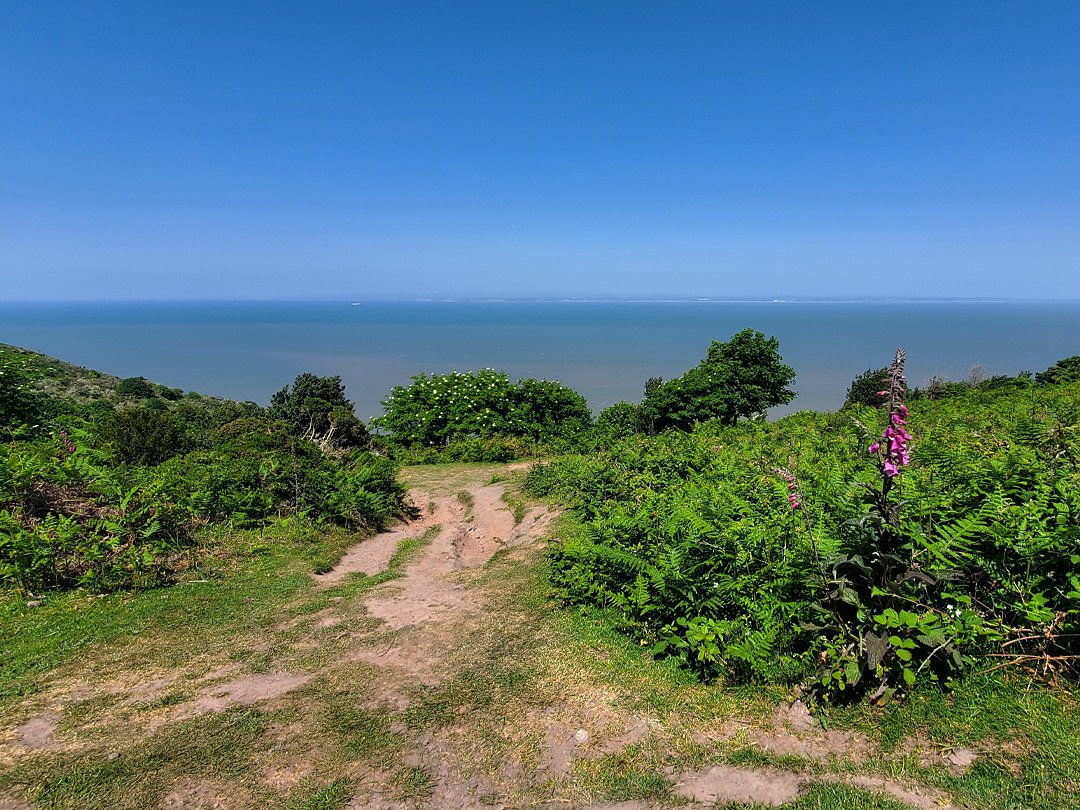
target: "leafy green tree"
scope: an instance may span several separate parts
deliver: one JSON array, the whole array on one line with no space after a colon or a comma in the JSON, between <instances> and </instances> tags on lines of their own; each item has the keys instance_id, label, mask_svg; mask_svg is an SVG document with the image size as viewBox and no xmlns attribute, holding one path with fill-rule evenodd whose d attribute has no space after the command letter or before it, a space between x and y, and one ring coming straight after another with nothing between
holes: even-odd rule
<instances>
[{"instance_id":1,"label":"leafy green tree","mask_svg":"<svg viewBox=\"0 0 1080 810\"><path fill-rule=\"evenodd\" d=\"M854 378L846 393L845 405L858 404L879 407L885 404L885 399L880 392L887 386L890 372L889 368L885 367L878 369L869 369L861 374ZM906 384L901 381L902 389L906 395L907 389Z\"/></svg>"},{"instance_id":2,"label":"leafy green tree","mask_svg":"<svg viewBox=\"0 0 1080 810\"><path fill-rule=\"evenodd\" d=\"M638 421L637 426L639 431L648 435L656 435L656 420L657 414L656 407L658 402L655 396L664 383L663 377L658 376L647 378L644 387L644 397L641 405L638 409Z\"/></svg>"},{"instance_id":3,"label":"leafy green tree","mask_svg":"<svg viewBox=\"0 0 1080 810\"><path fill-rule=\"evenodd\" d=\"M656 431L670 428L688 430L698 423L717 419L724 425L732 425L741 417L747 417L764 412L767 408L788 403L797 395L788 388L795 378L794 370L782 362L778 339L749 328L736 334L726 343L713 341L701 363L681 376L659 386L643 403L643 408L653 417Z\"/></svg>"},{"instance_id":4,"label":"leafy green tree","mask_svg":"<svg viewBox=\"0 0 1080 810\"><path fill-rule=\"evenodd\" d=\"M519 380L513 395L514 407L510 416L516 428L512 435L524 435L535 439L558 438L572 438L592 426L592 417L586 401L580 394L555 381L530 379Z\"/></svg>"},{"instance_id":5,"label":"leafy green tree","mask_svg":"<svg viewBox=\"0 0 1080 810\"><path fill-rule=\"evenodd\" d=\"M324 449L337 448L366 447L369 438L367 429L355 416L352 402L346 398L340 376L321 377L308 373L303 373L296 378L291 386L286 386L272 396L267 416L286 422L294 434L321 445Z\"/></svg>"},{"instance_id":6,"label":"leafy green tree","mask_svg":"<svg viewBox=\"0 0 1080 810\"><path fill-rule=\"evenodd\" d=\"M1060 384L1070 382L1080 381L1080 356L1073 356L1059 361L1044 372L1036 374L1036 382L1040 384Z\"/></svg>"}]
</instances>

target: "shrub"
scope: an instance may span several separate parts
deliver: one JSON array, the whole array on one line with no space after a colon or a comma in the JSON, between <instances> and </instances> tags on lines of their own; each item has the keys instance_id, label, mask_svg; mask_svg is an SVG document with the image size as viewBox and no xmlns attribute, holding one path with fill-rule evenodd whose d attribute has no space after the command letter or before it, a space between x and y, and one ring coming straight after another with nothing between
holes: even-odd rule
<instances>
[{"instance_id":1,"label":"shrub","mask_svg":"<svg viewBox=\"0 0 1080 810\"><path fill-rule=\"evenodd\" d=\"M652 419L656 430L671 428L688 431L696 424L716 419L725 425L732 425L740 418L763 413L767 408L788 403L797 395L787 387L794 379L794 369L783 364L779 351L779 341L753 329L745 329L732 337L726 344L713 340L706 357L699 365L677 378L660 385L641 404L647 419Z\"/></svg>"},{"instance_id":2,"label":"shrub","mask_svg":"<svg viewBox=\"0 0 1080 810\"><path fill-rule=\"evenodd\" d=\"M0 579L30 590L78 585L95 590L148 586L168 582L180 558L178 552L195 538L194 528L209 521L226 521L240 525L257 525L280 515L298 514L363 530L380 530L390 520L405 513L405 490L397 481L394 463L357 450L337 458L290 435L282 423L248 416L221 427L214 447L174 456L151 467L132 462L115 466L116 448L100 451L86 443L94 434L80 433L74 440L63 432L47 442L11 442L0 455ZM151 418L169 415L146 411Z\"/></svg>"},{"instance_id":3,"label":"shrub","mask_svg":"<svg viewBox=\"0 0 1080 810\"><path fill-rule=\"evenodd\" d=\"M505 373L486 369L475 372L413 377L410 386L397 386L383 403L385 415L374 420L375 424L390 431L392 440L399 445L447 446L456 440L498 435L528 437L534 440L566 439L578 435L591 425L591 415L585 401L580 395L556 382L531 379L511 383Z\"/></svg>"},{"instance_id":4,"label":"shrub","mask_svg":"<svg viewBox=\"0 0 1080 810\"><path fill-rule=\"evenodd\" d=\"M979 386L944 400L910 402L911 441L899 435L880 438L889 426L906 429L902 395L881 408L853 405L836 414L800 413L772 422L708 423L690 432L632 436L585 455L565 456L531 468L524 483L531 494L558 499L578 521L550 546L553 583L562 599L617 608L628 629L661 655L676 655L704 676L768 680L813 677L817 700L887 698L921 681L944 682L972 666L1020 666L1051 678L1076 669L1080 645L1080 387L1061 386Z\"/></svg>"},{"instance_id":5,"label":"shrub","mask_svg":"<svg viewBox=\"0 0 1080 810\"><path fill-rule=\"evenodd\" d=\"M454 438L447 445L435 446L416 444L406 448L396 446L391 449L392 457L401 465L418 465L462 462L503 463L520 459L537 458L557 453L561 449L547 442L538 442L524 437L500 435Z\"/></svg>"},{"instance_id":6,"label":"shrub","mask_svg":"<svg viewBox=\"0 0 1080 810\"><path fill-rule=\"evenodd\" d=\"M178 421L171 413L148 407L129 407L112 412L100 421L97 428L98 438L113 450L118 460L130 464L151 465L160 463L181 451L183 431Z\"/></svg>"},{"instance_id":7,"label":"shrub","mask_svg":"<svg viewBox=\"0 0 1080 810\"><path fill-rule=\"evenodd\" d=\"M148 399L156 396L156 392L154 386L143 377L133 377L122 379L116 386L116 393L127 398L138 399Z\"/></svg>"}]
</instances>

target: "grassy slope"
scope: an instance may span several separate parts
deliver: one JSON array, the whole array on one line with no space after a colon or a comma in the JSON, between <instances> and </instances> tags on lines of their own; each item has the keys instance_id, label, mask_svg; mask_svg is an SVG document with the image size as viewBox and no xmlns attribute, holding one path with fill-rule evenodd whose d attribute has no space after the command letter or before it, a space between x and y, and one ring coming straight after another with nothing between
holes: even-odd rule
<instances>
[{"instance_id":1,"label":"grassy slope","mask_svg":"<svg viewBox=\"0 0 1080 810\"><path fill-rule=\"evenodd\" d=\"M114 405L126 403L142 402L146 400L134 400L116 392L121 379L112 375L72 364L25 348L0 343L0 358L9 357L21 361L26 374L30 377L33 388L55 399L84 404L101 401ZM205 404L224 401L219 398L206 396L195 392L188 392L183 399L189 402ZM150 383L158 395L162 392L175 390L157 383Z\"/></svg>"}]
</instances>

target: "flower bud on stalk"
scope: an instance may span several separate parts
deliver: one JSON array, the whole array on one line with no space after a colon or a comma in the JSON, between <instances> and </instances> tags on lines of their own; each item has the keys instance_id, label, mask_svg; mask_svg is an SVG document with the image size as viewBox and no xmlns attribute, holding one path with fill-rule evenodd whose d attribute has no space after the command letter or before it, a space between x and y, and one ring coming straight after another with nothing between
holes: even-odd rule
<instances>
[{"instance_id":1,"label":"flower bud on stalk","mask_svg":"<svg viewBox=\"0 0 1080 810\"><path fill-rule=\"evenodd\" d=\"M898 347L895 358L890 369L889 388L878 393L889 398L888 405L889 410L888 425L882 435L881 441L874 442L867 450L871 455L881 455L882 475L890 479L898 475L901 468L910 464L908 445L912 438L905 428L908 416L908 409L903 402L904 386L903 372L905 357L903 349Z\"/></svg>"}]
</instances>

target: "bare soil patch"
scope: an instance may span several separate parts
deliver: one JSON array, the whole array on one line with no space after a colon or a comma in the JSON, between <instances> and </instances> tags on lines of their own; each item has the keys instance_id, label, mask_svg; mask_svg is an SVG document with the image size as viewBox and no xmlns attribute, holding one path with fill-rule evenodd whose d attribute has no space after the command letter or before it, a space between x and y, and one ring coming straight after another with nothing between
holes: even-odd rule
<instances>
[{"instance_id":1,"label":"bare soil patch","mask_svg":"<svg viewBox=\"0 0 1080 810\"><path fill-rule=\"evenodd\" d=\"M61 717L58 713L50 711L39 715L32 717L17 727L15 740L17 744L34 749L48 749L57 748L60 744L55 735Z\"/></svg>"},{"instance_id":2,"label":"bare soil patch","mask_svg":"<svg viewBox=\"0 0 1080 810\"><path fill-rule=\"evenodd\" d=\"M748 768L720 765L700 774L687 775L678 783L677 794L704 803L729 802L733 801L777 806L792 801L798 797L804 782L804 778L788 772L765 768Z\"/></svg>"},{"instance_id":3,"label":"bare soil patch","mask_svg":"<svg viewBox=\"0 0 1080 810\"><path fill-rule=\"evenodd\" d=\"M503 486L490 486L470 489L471 502L467 504L455 497L444 496L428 499L425 492L413 498L435 504L435 508L425 520L425 525L440 525L441 530L417 561L410 566L404 578L383 586L365 601L368 612L386 623L389 629L396 630L433 621L459 624L481 608L481 600L464 582L450 577L453 573L475 569L485 564L498 551L538 540L549 518L538 509L530 510L520 524L515 523L512 511L502 499Z\"/></svg>"},{"instance_id":4,"label":"bare soil patch","mask_svg":"<svg viewBox=\"0 0 1080 810\"><path fill-rule=\"evenodd\" d=\"M816 724L811 714L801 700L788 704L781 704L773 715L771 730L755 729L750 732L750 737L756 747L764 752L782 756L797 756L814 760L847 759L857 764L865 762L870 754L869 742L865 734L848 730L830 729L826 731Z\"/></svg>"}]
</instances>

